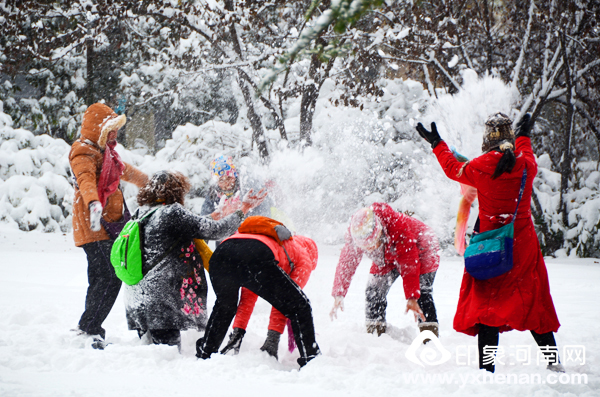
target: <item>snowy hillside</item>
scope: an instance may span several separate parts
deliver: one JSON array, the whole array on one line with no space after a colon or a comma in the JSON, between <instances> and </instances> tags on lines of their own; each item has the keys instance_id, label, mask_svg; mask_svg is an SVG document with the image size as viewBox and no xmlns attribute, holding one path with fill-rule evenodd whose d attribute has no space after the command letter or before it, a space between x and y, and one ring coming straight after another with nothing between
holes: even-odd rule
<instances>
[{"instance_id":1,"label":"snowy hillside","mask_svg":"<svg viewBox=\"0 0 600 397\"><path fill-rule=\"evenodd\" d=\"M556 336L567 373L559 376L536 364L537 348L530 333L514 331L500 335L500 345L506 348L505 365L498 365L495 378L485 380L476 363L476 339L453 331L452 325L463 269L462 261L457 258L443 259L434 284L434 293L441 329L440 343L451 355L448 361L433 366L442 356L433 346L418 345L414 356L423 366L411 362L406 356L418 331L412 317L404 314L405 301L400 280L393 286L388 297L388 319L391 331L379 337L366 333L364 325L364 294L369 264L364 261L359 268L348 293L345 309L333 323L328 316L333 300L330 294L340 246L319 243L320 260L305 289L312 303L317 339L323 354L299 371L296 362L298 352L288 353L285 333L279 349L279 362L259 350L266 335L270 307L263 301L258 302L238 356L215 355L207 362L195 359L195 340L201 335L195 331L184 331L181 355L176 347L145 345L138 339L136 332L127 330L122 293L104 324L110 344L103 352L87 347L68 330L75 326L83 308L87 284L85 255L82 249L74 248L71 234L14 231L0 225L0 313L0 396L156 397L190 395L267 397L272 396L446 396L597 396L600 391L600 337L597 331L600 321L595 300L590 298L600 277L600 264L594 259L552 259L547 262L553 299L562 325ZM530 348L531 365L523 365L523 356L509 356ZM209 309L214 304L214 294L209 290ZM581 365L582 349L586 361Z\"/></svg>"}]
</instances>

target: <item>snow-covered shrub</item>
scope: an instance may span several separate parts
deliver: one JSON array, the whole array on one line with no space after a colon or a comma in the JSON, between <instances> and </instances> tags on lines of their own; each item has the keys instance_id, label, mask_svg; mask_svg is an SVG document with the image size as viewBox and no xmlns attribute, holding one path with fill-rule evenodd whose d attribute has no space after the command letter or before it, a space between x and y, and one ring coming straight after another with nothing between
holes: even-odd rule
<instances>
[{"instance_id":1,"label":"snow-covered shrub","mask_svg":"<svg viewBox=\"0 0 600 397\"><path fill-rule=\"evenodd\" d=\"M16 225L23 230L31 230L39 228L44 231L65 231L70 228L73 190L70 181L70 171L67 156L70 146L61 139L54 139L46 135L35 136L29 131L22 129L13 129L10 117L0 111L0 221Z\"/></svg>"}]
</instances>

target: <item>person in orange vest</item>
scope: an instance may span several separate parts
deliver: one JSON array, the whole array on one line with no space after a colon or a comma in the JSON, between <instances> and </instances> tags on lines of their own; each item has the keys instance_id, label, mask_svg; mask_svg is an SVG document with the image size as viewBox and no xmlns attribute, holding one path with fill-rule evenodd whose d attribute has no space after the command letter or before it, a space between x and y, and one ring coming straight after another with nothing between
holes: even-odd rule
<instances>
[{"instance_id":1,"label":"person in orange vest","mask_svg":"<svg viewBox=\"0 0 600 397\"><path fill-rule=\"evenodd\" d=\"M284 316L290 320L296 344L300 353L298 363L301 367L321 353L316 341L310 301L301 288L285 271L291 268L289 261L293 262L299 273L314 269L317 258L316 244L309 239L299 235L283 241L281 246L275 239L261 234L237 233L222 242L216 249L210 260L210 279L217 298L209 319L204 336L196 342L197 358L207 359L218 350L237 311L240 288L244 287L266 300ZM305 274L297 279L308 279Z\"/></svg>"},{"instance_id":2,"label":"person in orange vest","mask_svg":"<svg viewBox=\"0 0 600 397\"><path fill-rule=\"evenodd\" d=\"M298 235L294 235L293 240L300 247L294 247L305 251L305 254L300 253L301 257L299 261L293 262L290 266L289 261L285 262L278 262L278 266L280 266L300 288L304 288L312 272L316 267L318 259L318 249L316 244L312 239ZM221 354L225 354L232 350L238 355L241 343L258 297L255 293L246 288L242 288L241 295L228 344L221 350ZM281 336L286 326L291 327L291 322L279 311L272 307L266 340L260 350L267 352L271 356L278 358L278 348ZM294 346L292 344L291 352Z\"/></svg>"}]
</instances>

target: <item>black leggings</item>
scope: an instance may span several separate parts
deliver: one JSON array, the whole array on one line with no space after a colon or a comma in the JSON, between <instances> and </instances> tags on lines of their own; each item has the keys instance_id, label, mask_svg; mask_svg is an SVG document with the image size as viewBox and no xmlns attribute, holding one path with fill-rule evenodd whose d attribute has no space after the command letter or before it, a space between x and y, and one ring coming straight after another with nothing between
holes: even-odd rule
<instances>
[{"instance_id":1,"label":"black leggings","mask_svg":"<svg viewBox=\"0 0 600 397\"><path fill-rule=\"evenodd\" d=\"M315 337L311 306L307 297L297 284L278 266L273 253L267 245L255 239L230 239L219 245L211 257L209 275L217 298L209 319L203 340L199 346L199 355L208 356L218 350L236 313L240 288L245 287L264 299L291 321L293 333L301 356L302 365L320 353Z\"/></svg>"},{"instance_id":2,"label":"black leggings","mask_svg":"<svg viewBox=\"0 0 600 397\"><path fill-rule=\"evenodd\" d=\"M366 320L367 324L378 324L382 325L386 323L387 295L392 285L401 274L395 269L384 275L371 275L366 290ZM420 290L421 294L418 303L424 314L427 322L438 322L434 301L432 296L433 284L436 272L432 272L420 275ZM419 318L419 322L423 321Z\"/></svg>"},{"instance_id":3,"label":"black leggings","mask_svg":"<svg viewBox=\"0 0 600 397\"><path fill-rule=\"evenodd\" d=\"M494 361L495 353L492 351L487 354L484 353L484 348L487 346L494 348L498 346L499 340L499 327L493 327L482 324L479 324L478 342L479 358L479 368L493 373L495 369ZM539 334L534 331L530 331L534 339L538 345L543 348L542 352L544 356L549 364L556 364L560 362L553 332L548 332L543 334Z\"/></svg>"}]
</instances>

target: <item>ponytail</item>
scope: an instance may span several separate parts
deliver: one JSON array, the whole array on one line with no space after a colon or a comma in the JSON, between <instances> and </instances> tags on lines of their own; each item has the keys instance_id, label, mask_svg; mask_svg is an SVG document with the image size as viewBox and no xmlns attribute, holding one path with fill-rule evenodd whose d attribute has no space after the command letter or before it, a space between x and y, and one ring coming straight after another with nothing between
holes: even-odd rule
<instances>
[{"instance_id":1,"label":"ponytail","mask_svg":"<svg viewBox=\"0 0 600 397\"><path fill-rule=\"evenodd\" d=\"M513 144L507 141L505 141L500 144L499 149L503 154L499 161L493 174L491 179L495 179L505 172L511 173L516 163L516 157L513 151Z\"/></svg>"}]
</instances>

